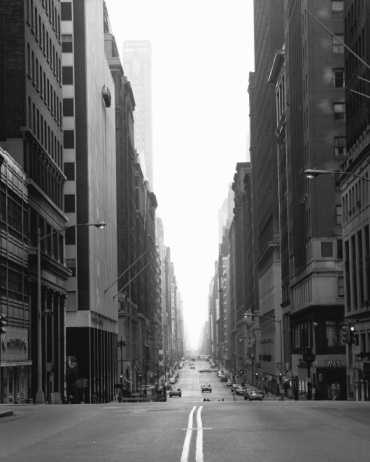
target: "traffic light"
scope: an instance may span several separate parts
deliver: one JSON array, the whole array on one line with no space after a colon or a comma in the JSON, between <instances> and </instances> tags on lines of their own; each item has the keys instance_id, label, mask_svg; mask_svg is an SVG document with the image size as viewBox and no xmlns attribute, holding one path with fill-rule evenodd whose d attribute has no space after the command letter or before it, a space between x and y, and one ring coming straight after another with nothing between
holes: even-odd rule
<instances>
[{"instance_id":1,"label":"traffic light","mask_svg":"<svg viewBox=\"0 0 370 462\"><path fill-rule=\"evenodd\" d=\"M6 333L7 319L5 315L0 314L0 335L4 334Z\"/></svg>"},{"instance_id":2,"label":"traffic light","mask_svg":"<svg viewBox=\"0 0 370 462\"><path fill-rule=\"evenodd\" d=\"M343 324L341 327L340 332L340 343L343 345L350 343L350 331L347 324Z\"/></svg>"},{"instance_id":3,"label":"traffic light","mask_svg":"<svg viewBox=\"0 0 370 462\"><path fill-rule=\"evenodd\" d=\"M356 345L360 344L359 343L359 338L354 325L350 325L349 327L350 335L350 343Z\"/></svg>"}]
</instances>

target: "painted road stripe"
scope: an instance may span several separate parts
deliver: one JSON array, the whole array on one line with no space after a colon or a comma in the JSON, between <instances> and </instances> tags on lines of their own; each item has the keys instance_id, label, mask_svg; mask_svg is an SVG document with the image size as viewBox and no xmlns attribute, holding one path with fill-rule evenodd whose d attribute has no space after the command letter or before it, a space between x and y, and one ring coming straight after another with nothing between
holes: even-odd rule
<instances>
[{"instance_id":1,"label":"painted road stripe","mask_svg":"<svg viewBox=\"0 0 370 462\"><path fill-rule=\"evenodd\" d=\"M196 454L195 461L198 462L203 462L203 429L201 413L202 413L203 406L200 406L197 411L197 428L196 449Z\"/></svg>"},{"instance_id":2,"label":"painted road stripe","mask_svg":"<svg viewBox=\"0 0 370 462\"><path fill-rule=\"evenodd\" d=\"M181 458L181 462L188 462L189 453L191 441L193 422L193 416L196 409L195 405L190 412L189 415L188 420L188 424L184 441L182 453Z\"/></svg>"}]
</instances>

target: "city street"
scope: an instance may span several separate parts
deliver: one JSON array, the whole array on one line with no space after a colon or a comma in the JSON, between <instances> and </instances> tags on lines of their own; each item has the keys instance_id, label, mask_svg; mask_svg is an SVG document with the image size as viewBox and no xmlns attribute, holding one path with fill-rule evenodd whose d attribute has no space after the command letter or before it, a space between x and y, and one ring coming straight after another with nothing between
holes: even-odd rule
<instances>
[{"instance_id":1,"label":"city street","mask_svg":"<svg viewBox=\"0 0 370 462\"><path fill-rule=\"evenodd\" d=\"M176 386L182 388L183 398L170 398L166 403L148 403L85 405L44 405L6 406L14 411L15 416L0 418L0 460L13 461L119 461L131 462L216 461L290 462L298 459L302 462L315 460L320 461L350 462L360 459L366 460L370 451L370 403L346 402L273 401L253 402L245 401L241 398L234 402L230 391L220 382L215 373L199 373L198 370L207 364L197 362L195 371L186 366L180 372L180 378ZM200 390L200 383L210 383L213 388L209 402L204 402Z\"/></svg>"}]
</instances>

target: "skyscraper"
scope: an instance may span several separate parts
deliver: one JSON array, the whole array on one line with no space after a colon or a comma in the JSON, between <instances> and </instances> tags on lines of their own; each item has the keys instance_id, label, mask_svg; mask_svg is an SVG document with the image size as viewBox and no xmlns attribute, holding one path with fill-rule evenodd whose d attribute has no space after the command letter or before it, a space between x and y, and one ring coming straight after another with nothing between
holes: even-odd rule
<instances>
[{"instance_id":1,"label":"skyscraper","mask_svg":"<svg viewBox=\"0 0 370 462\"><path fill-rule=\"evenodd\" d=\"M132 86L135 98L136 105L135 112L135 144L143 171L145 178L149 181L150 187L153 191L153 170L152 147L152 104L151 81L151 42L144 40L137 41L125 41L123 47L123 65L127 76Z\"/></svg>"}]
</instances>

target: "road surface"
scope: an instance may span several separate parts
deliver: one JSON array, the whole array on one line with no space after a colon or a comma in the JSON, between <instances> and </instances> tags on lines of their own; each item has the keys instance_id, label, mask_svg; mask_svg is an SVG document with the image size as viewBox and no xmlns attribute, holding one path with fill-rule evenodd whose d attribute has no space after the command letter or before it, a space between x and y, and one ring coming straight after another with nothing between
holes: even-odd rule
<instances>
[{"instance_id":1,"label":"road surface","mask_svg":"<svg viewBox=\"0 0 370 462\"><path fill-rule=\"evenodd\" d=\"M180 379L177 385L183 389L183 398L172 398L162 403L115 403L92 405L22 405L10 406L16 415L0 419L0 461L19 462L99 461L114 462L225 462L298 462L353 462L369 460L370 448L370 403L344 402L275 401L249 402L239 398L234 402L230 391L217 379L216 374L200 374L198 369L208 365L198 362L196 371L186 367L180 371ZM204 402L200 389L200 383L211 383L213 391L209 396L212 401Z\"/></svg>"}]
</instances>

